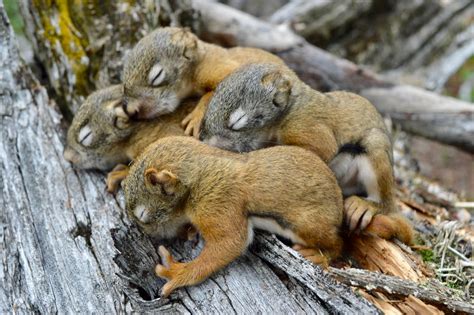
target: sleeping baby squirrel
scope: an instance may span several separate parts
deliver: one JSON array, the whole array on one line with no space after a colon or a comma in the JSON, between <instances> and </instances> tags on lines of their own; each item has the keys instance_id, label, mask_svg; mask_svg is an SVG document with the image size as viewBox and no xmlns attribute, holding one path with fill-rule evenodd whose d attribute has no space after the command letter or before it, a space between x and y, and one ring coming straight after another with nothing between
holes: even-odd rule
<instances>
[{"instance_id":1,"label":"sleeping baby squirrel","mask_svg":"<svg viewBox=\"0 0 474 315\"><path fill-rule=\"evenodd\" d=\"M82 169L96 169L108 171L115 167L115 170L108 174L107 185L109 191L114 192L118 189L120 181L128 174L128 167L122 164L127 164L151 143L157 139L174 135L183 135L183 131L180 125L181 120L188 114L195 105L196 101L187 101L172 115L166 115L154 120L137 122L132 120L126 115L116 115L114 108L123 107L124 100L123 95L123 88L120 84L93 92L80 107L73 120L67 134L67 146L64 152L64 157L76 167Z\"/></svg>"},{"instance_id":2,"label":"sleeping baby squirrel","mask_svg":"<svg viewBox=\"0 0 474 315\"><path fill-rule=\"evenodd\" d=\"M277 146L244 154L233 153L209 146L190 137L168 137L159 140L149 146L131 167L129 175L122 183L125 194L127 213L146 233L163 238L174 238L182 226L190 223L199 231L205 242L204 248L197 258L187 263L176 262L163 246L159 250L163 262L155 267L157 275L168 280L161 292L166 297L176 288L200 283L213 273L223 268L243 253L253 239L253 228L263 229L280 235L291 240L302 255L315 263L325 265L340 254L343 242L340 231L343 220L343 207L342 194L332 171L318 156L309 151L294 146Z\"/></svg>"},{"instance_id":3,"label":"sleeping baby squirrel","mask_svg":"<svg viewBox=\"0 0 474 315\"><path fill-rule=\"evenodd\" d=\"M380 115L372 104L364 98L353 93L343 92L320 93L312 89L294 76L289 76L278 67L268 64L253 64L245 66L231 74L219 84L210 103L203 122L200 139L212 145L235 151L246 152L273 145L282 144L299 146L315 152L333 170L345 196L351 196L345 200L346 220L351 231L363 231L377 213L386 214L385 219L388 226L380 226L377 234L386 238L395 237L409 244L412 239L412 230L408 222L398 214L395 205L391 139ZM360 198L357 194L366 194L368 198Z\"/></svg>"},{"instance_id":4,"label":"sleeping baby squirrel","mask_svg":"<svg viewBox=\"0 0 474 315\"><path fill-rule=\"evenodd\" d=\"M182 120L186 135L193 135L197 138L202 118L215 88L226 76L245 64L260 62L270 63L284 66L283 60L274 55L259 49L238 47L227 49L201 41L191 32L181 28L166 27L157 29L140 40L126 57L123 74L124 92L129 101L123 108L116 108L119 112L140 119L149 119L175 111L182 99L192 95L202 96L192 113Z\"/></svg>"}]
</instances>

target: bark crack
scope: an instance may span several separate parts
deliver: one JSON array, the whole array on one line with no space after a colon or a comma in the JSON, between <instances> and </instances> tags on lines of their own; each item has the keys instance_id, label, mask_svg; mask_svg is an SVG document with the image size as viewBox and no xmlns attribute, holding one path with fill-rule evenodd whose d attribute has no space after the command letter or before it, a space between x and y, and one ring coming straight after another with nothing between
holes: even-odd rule
<instances>
[{"instance_id":1,"label":"bark crack","mask_svg":"<svg viewBox=\"0 0 474 315\"><path fill-rule=\"evenodd\" d=\"M40 244L34 218L33 218L30 205L32 204L31 199L29 195L28 190L25 184L25 176L22 170L21 165L23 165L20 153L20 150L18 142L18 136L15 142L15 152L17 159L19 163L17 166L20 177L22 187L27 200L26 204L27 212L31 220L30 222L32 226L34 233L35 243ZM58 308L56 295L53 289L52 283L50 281L49 277L45 277L49 287L54 299L54 306L57 313ZM38 247L38 252L41 258L41 263L42 261L41 267L45 275L48 275L44 267L44 261L45 263L43 251L39 245ZM32 306L38 308L33 303Z\"/></svg>"}]
</instances>

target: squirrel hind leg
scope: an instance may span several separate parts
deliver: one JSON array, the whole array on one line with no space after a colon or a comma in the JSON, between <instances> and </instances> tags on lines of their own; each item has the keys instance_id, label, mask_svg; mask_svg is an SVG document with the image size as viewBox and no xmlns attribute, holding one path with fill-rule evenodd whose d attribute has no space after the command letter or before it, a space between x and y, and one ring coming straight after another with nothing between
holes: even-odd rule
<instances>
[{"instance_id":1,"label":"squirrel hind leg","mask_svg":"<svg viewBox=\"0 0 474 315\"><path fill-rule=\"evenodd\" d=\"M305 237L304 240L307 245L300 245L296 244L292 247L301 254L305 258L323 267L328 267L330 262L339 257L342 251L343 245L343 240L339 233L339 229L331 229L325 230L324 228L316 234L313 233L313 237ZM324 235L324 237L320 236Z\"/></svg>"},{"instance_id":2,"label":"squirrel hind leg","mask_svg":"<svg viewBox=\"0 0 474 315\"><path fill-rule=\"evenodd\" d=\"M320 249L314 248L308 248L304 249L297 250L302 256L315 264L319 265L324 268L326 269L329 265L329 257L326 256Z\"/></svg>"},{"instance_id":3,"label":"squirrel hind leg","mask_svg":"<svg viewBox=\"0 0 474 315\"><path fill-rule=\"evenodd\" d=\"M340 254L340 249L336 249L326 250L318 248L298 247L294 247L295 250L306 259L317 265L319 265L323 268L327 268L333 259L336 259Z\"/></svg>"},{"instance_id":4,"label":"squirrel hind leg","mask_svg":"<svg viewBox=\"0 0 474 315\"><path fill-rule=\"evenodd\" d=\"M408 245L413 244L414 234L413 228L407 219L400 214L390 214L388 215L381 214L374 216L371 222L363 232L365 234L369 234L378 236L385 239L389 239L396 238Z\"/></svg>"}]
</instances>

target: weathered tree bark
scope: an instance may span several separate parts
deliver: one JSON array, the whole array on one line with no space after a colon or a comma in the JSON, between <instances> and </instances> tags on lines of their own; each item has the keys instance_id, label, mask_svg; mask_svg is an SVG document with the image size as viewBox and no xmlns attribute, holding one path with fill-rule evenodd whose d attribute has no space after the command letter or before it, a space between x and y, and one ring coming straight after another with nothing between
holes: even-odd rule
<instances>
[{"instance_id":1,"label":"weathered tree bark","mask_svg":"<svg viewBox=\"0 0 474 315\"><path fill-rule=\"evenodd\" d=\"M275 24L287 24L297 33L318 46L328 41L333 34L334 30L342 28L369 11L373 5L373 0L360 1L348 0L333 1L329 0L298 0L292 1L282 7L271 16L269 21Z\"/></svg>"},{"instance_id":2,"label":"weathered tree bark","mask_svg":"<svg viewBox=\"0 0 474 315\"><path fill-rule=\"evenodd\" d=\"M314 88L323 91L344 89L358 93L369 99L383 114L391 116L395 122L401 125L404 129L441 142L457 146L470 152L474 152L474 108L471 104L447 97L443 97L419 88L393 84L384 80L372 73L346 60L334 56L310 44L283 25L276 27L271 24L256 19L251 16L221 4L214 4L200 0L194 0L194 6L202 13L203 29L201 36L209 40L228 46L236 45L258 47L274 52L286 61L289 66L307 83Z\"/></svg>"},{"instance_id":3,"label":"weathered tree bark","mask_svg":"<svg viewBox=\"0 0 474 315\"><path fill-rule=\"evenodd\" d=\"M0 204L0 313L121 313L128 312L219 313L231 314L252 313L348 313L355 310L365 314L373 314L379 312L364 299L354 294L347 286L334 282L319 268L309 265L307 273L311 273L311 282L294 271L300 260L288 255L286 246L270 247L261 236L257 237L256 251L275 251L274 255L286 257L284 261L265 263L254 254L248 253L199 286L179 290L168 299L159 299L159 291L164 282L153 274L154 265L159 261L156 252L156 244L130 225L122 209L123 196L114 197L104 192L104 176L100 173L75 171L62 157L64 134L57 109L27 67L21 63L8 20L0 1ZM179 259L190 259L198 254L200 247L193 247L191 243L177 243L172 246L174 255ZM282 274L274 272L272 267L284 271L292 266L292 271L281 280Z\"/></svg>"},{"instance_id":4,"label":"weathered tree bark","mask_svg":"<svg viewBox=\"0 0 474 315\"><path fill-rule=\"evenodd\" d=\"M360 269L344 269L330 268L330 273L337 279L349 285L363 288L369 291L373 291L382 292L394 296L398 295L403 296L412 295L422 300L430 303L439 307L443 310L449 312L463 312L469 314L474 313L474 305L465 302L459 299L450 292L447 288L436 283L428 283L420 284L407 280L403 280L397 277L385 275Z\"/></svg>"}]
</instances>

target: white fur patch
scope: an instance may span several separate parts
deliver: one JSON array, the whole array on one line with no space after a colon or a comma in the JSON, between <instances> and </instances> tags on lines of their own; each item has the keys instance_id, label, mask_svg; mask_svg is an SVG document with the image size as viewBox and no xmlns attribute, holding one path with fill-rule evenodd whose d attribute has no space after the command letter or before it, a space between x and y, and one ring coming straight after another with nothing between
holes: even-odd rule
<instances>
[{"instance_id":1,"label":"white fur patch","mask_svg":"<svg viewBox=\"0 0 474 315\"><path fill-rule=\"evenodd\" d=\"M143 223L147 223L149 222L151 218L150 213L143 205L138 205L133 212L135 216L139 221Z\"/></svg>"},{"instance_id":2,"label":"white fur patch","mask_svg":"<svg viewBox=\"0 0 474 315\"><path fill-rule=\"evenodd\" d=\"M158 86L164 81L166 73L162 66L158 63L153 66L150 71L148 75L148 83L152 86Z\"/></svg>"},{"instance_id":3,"label":"white fur patch","mask_svg":"<svg viewBox=\"0 0 474 315\"><path fill-rule=\"evenodd\" d=\"M213 146L219 148L228 150L232 150L233 147L231 141L220 136L212 136L212 137L208 139L203 141L205 143L211 146Z\"/></svg>"},{"instance_id":4,"label":"white fur patch","mask_svg":"<svg viewBox=\"0 0 474 315\"><path fill-rule=\"evenodd\" d=\"M248 218L252 223L253 227L267 231L271 233L277 234L290 240L295 244L306 245L304 241L290 229L286 229L280 226L274 219L252 216Z\"/></svg>"},{"instance_id":5,"label":"white fur patch","mask_svg":"<svg viewBox=\"0 0 474 315\"><path fill-rule=\"evenodd\" d=\"M93 134L91 129L89 125L85 125L79 132L78 138L78 142L87 147L88 146L92 144L93 138Z\"/></svg>"},{"instance_id":6,"label":"white fur patch","mask_svg":"<svg viewBox=\"0 0 474 315\"><path fill-rule=\"evenodd\" d=\"M376 176L369 159L364 155L353 156L353 155L346 153L341 153L332 160L329 165L336 177L343 191L344 195L348 196L350 195L359 193L359 185L362 185L368 197L366 198L375 202L380 202L380 197L379 190Z\"/></svg>"},{"instance_id":7,"label":"white fur patch","mask_svg":"<svg viewBox=\"0 0 474 315\"><path fill-rule=\"evenodd\" d=\"M211 146L212 146L216 147L219 141L218 138L220 137L216 136L212 136L212 137L206 140L204 140L204 142Z\"/></svg>"},{"instance_id":8,"label":"white fur patch","mask_svg":"<svg viewBox=\"0 0 474 315\"><path fill-rule=\"evenodd\" d=\"M372 165L369 159L365 156L360 156L357 161L358 167L358 177L359 181L363 184L367 191L367 199L376 202L380 202L380 196L379 189L376 176Z\"/></svg>"},{"instance_id":9,"label":"white fur patch","mask_svg":"<svg viewBox=\"0 0 474 315\"><path fill-rule=\"evenodd\" d=\"M254 227L251 219L249 219L248 222L248 234L246 246L248 247L253 241L254 235Z\"/></svg>"},{"instance_id":10,"label":"white fur patch","mask_svg":"<svg viewBox=\"0 0 474 315\"><path fill-rule=\"evenodd\" d=\"M329 166L334 173L340 185L343 186L352 180L356 174L357 168L356 169L357 163L354 162L354 158L352 155L345 153L341 153L336 156L329 164Z\"/></svg>"},{"instance_id":11,"label":"white fur patch","mask_svg":"<svg viewBox=\"0 0 474 315\"><path fill-rule=\"evenodd\" d=\"M241 108L243 107L239 107L238 109L231 113L230 117L229 118L228 127L234 130L238 130L246 126L248 122L248 116L246 112Z\"/></svg>"}]
</instances>

